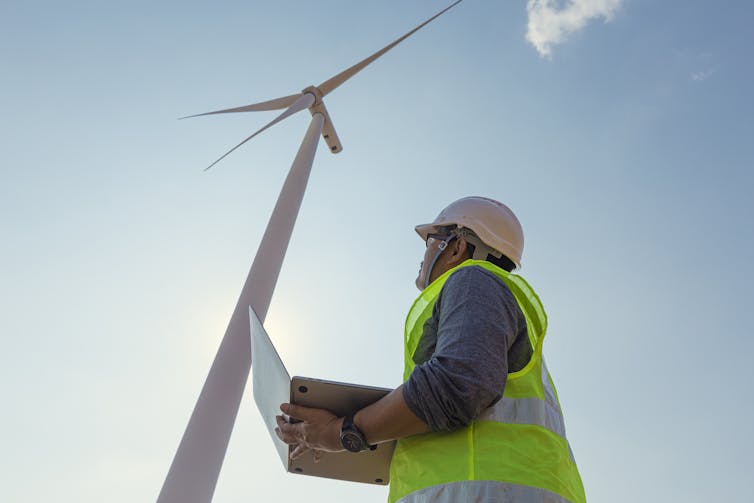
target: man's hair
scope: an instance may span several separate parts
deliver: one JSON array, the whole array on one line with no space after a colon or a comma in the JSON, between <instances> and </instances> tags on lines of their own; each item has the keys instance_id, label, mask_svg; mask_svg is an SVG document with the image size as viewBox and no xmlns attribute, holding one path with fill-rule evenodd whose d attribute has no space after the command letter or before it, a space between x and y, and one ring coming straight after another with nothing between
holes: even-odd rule
<instances>
[{"instance_id":1,"label":"man's hair","mask_svg":"<svg viewBox=\"0 0 754 503\"><path fill-rule=\"evenodd\" d=\"M516 266L508 257L503 254L498 258L491 254L488 254L485 260L499 267L508 272L510 272L514 270ZM469 258L473 257L475 250L475 246L467 241L467 248L469 251Z\"/></svg>"},{"instance_id":2,"label":"man's hair","mask_svg":"<svg viewBox=\"0 0 754 503\"><path fill-rule=\"evenodd\" d=\"M516 267L515 263L502 253L499 258L489 253L485 259L485 260L499 267L508 272L513 271ZM456 225L451 225L447 226L441 227L438 230L441 234L448 235L454 234L454 232L459 231L459 227ZM476 247L466 239L468 254L468 258L473 258ZM473 236L477 239L481 239L470 229L464 227L463 231Z\"/></svg>"}]
</instances>

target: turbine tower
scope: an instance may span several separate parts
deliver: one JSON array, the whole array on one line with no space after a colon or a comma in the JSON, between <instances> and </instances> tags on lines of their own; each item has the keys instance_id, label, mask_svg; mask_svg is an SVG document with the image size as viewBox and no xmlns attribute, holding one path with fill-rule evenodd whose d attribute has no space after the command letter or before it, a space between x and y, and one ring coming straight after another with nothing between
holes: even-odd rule
<instances>
[{"instance_id":1,"label":"turbine tower","mask_svg":"<svg viewBox=\"0 0 754 503\"><path fill-rule=\"evenodd\" d=\"M265 318L306 188L320 134L333 153L341 152L342 147L324 103L323 98L405 39L462 1L457 0L398 39L361 61L317 86L309 86L299 93L259 103L194 115L189 117L229 113L286 109L281 114L224 154L205 169L209 169L239 147L270 127L292 115L305 109L309 109L312 119L285 181L223 338L159 495L157 503L209 503L212 498L250 370L251 356L248 307L252 307L262 322Z\"/></svg>"}]
</instances>

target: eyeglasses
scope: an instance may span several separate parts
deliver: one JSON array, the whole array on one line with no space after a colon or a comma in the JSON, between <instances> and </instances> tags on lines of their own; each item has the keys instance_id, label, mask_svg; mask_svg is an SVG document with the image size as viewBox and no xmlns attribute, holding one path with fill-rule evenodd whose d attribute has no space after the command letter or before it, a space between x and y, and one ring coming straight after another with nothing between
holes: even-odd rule
<instances>
[{"instance_id":1,"label":"eyeglasses","mask_svg":"<svg viewBox=\"0 0 754 503\"><path fill-rule=\"evenodd\" d=\"M431 240L441 241L440 248L441 250L445 248L452 237L452 235L436 233L432 233L427 235L426 245L429 246Z\"/></svg>"},{"instance_id":2,"label":"eyeglasses","mask_svg":"<svg viewBox=\"0 0 754 503\"><path fill-rule=\"evenodd\" d=\"M427 241L431 239L443 241L444 241L451 236L444 234L436 233L432 233L427 235Z\"/></svg>"}]
</instances>

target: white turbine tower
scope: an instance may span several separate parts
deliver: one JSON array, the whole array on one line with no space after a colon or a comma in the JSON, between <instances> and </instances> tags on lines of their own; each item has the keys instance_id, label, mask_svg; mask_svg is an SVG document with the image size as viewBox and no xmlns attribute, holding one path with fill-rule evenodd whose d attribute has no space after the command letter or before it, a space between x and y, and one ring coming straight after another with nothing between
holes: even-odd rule
<instances>
[{"instance_id":1,"label":"white turbine tower","mask_svg":"<svg viewBox=\"0 0 754 503\"><path fill-rule=\"evenodd\" d=\"M320 135L322 135L333 153L340 152L342 148L323 101L324 97L378 58L417 31L463 0L458 0L377 52L319 85L307 87L301 93L245 106L209 112L201 115L285 109L279 116L238 144L205 169L208 169L255 136L277 123L302 110L310 109L312 119L285 181L216 356L174 458L158 498L158 503L207 503L211 501L250 370L251 360L248 308L252 306L261 321L264 321L305 191Z\"/></svg>"}]
</instances>

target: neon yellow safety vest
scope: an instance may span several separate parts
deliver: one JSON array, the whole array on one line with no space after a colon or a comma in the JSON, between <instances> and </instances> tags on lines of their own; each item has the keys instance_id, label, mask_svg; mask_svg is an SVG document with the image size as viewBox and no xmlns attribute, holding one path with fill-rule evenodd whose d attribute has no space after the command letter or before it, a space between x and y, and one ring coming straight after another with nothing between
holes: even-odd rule
<instances>
[{"instance_id":1,"label":"neon yellow safety vest","mask_svg":"<svg viewBox=\"0 0 754 503\"><path fill-rule=\"evenodd\" d=\"M566 437L564 423L556 391L542 356L542 345L546 330L547 318L540 300L524 279L485 261L468 260L456 268L446 272L427 287L416 300L408 313L405 329L405 357L404 382L414 369L413 354L422 335L425 322L430 316L445 281L459 267L480 266L494 273L509 287L526 319L528 336L534 352L527 365L519 371L509 374L501 400L481 413L469 426L450 432L435 432L403 438L398 441L391 463L389 503L469 502L554 503L585 503L586 499L579 473Z\"/></svg>"}]
</instances>

